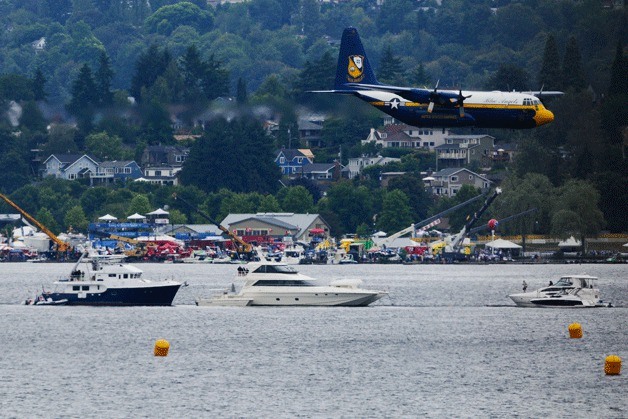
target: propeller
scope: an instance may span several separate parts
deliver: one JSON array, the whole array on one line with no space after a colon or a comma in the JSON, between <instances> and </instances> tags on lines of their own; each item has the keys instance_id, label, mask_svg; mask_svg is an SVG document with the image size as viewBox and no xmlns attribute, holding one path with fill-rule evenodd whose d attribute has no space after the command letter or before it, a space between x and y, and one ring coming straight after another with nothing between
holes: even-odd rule
<instances>
[{"instance_id":1,"label":"propeller","mask_svg":"<svg viewBox=\"0 0 628 419\"><path fill-rule=\"evenodd\" d=\"M428 113L432 113L434 107L435 101L439 99L438 93L437 91L439 83L440 80L438 80L434 88L434 90L430 95L430 99L427 111Z\"/></svg>"},{"instance_id":2,"label":"propeller","mask_svg":"<svg viewBox=\"0 0 628 419\"><path fill-rule=\"evenodd\" d=\"M457 98L457 102L456 102L459 107L459 114L462 119L465 115L464 110L464 100L472 96L473 95L463 96L462 93L461 89L459 89L459 94Z\"/></svg>"}]
</instances>

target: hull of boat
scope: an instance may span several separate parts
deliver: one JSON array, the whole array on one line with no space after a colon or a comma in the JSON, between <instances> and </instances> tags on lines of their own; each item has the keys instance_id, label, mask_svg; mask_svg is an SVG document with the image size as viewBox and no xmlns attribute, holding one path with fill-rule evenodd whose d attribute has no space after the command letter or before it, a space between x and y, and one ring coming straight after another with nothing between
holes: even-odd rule
<instances>
[{"instance_id":1,"label":"hull of boat","mask_svg":"<svg viewBox=\"0 0 628 419\"><path fill-rule=\"evenodd\" d=\"M75 293L53 292L44 294L45 300L59 301L66 300L63 305L104 306L168 306L172 305L173 300L181 285L179 284L172 285L145 287L121 288L109 288L105 291L100 293L90 293L88 292L79 294Z\"/></svg>"},{"instance_id":2,"label":"hull of boat","mask_svg":"<svg viewBox=\"0 0 628 419\"><path fill-rule=\"evenodd\" d=\"M372 292L359 292L353 293L340 292L323 294L321 293L276 293L268 294L267 293L247 293L245 297L252 299L250 306L343 306L360 307L367 306L383 297L386 293Z\"/></svg>"}]
</instances>

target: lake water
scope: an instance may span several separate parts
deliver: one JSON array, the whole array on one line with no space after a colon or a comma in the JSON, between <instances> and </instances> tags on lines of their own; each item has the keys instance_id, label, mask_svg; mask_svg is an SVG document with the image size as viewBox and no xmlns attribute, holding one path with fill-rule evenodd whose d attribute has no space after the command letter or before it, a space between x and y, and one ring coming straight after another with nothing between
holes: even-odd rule
<instances>
[{"instance_id":1,"label":"lake water","mask_svg":"<svg viewBox=\"0 0 628 419\"><path fill-rule=\"evenodd\" d=\"M366 308L227 308L195 307L194 299L228 287L234 279L234 265L138 264L151 279L175 278L190 283L179 291L173 307L140 307L118 308L25 306L20 303L71 270L71 264L0 263L0 417L320 417L447 417L464 418L489 417L628 418L628 265L410 265L298 266L301 272L322 279L362 277L365 288L388 290L391 295ZM528 309L515 307L507 295L520 290L524 278L533 290L564 274L598 275L602 297L617 307L594 309ZM605 376L604 361L612 353L623 358L622 376ZM171 344L168 357L153 357L154 342L163 337ZM568 325L575 322L582 324L583 339L569 339Z\"/></svg>"}]
</instances>

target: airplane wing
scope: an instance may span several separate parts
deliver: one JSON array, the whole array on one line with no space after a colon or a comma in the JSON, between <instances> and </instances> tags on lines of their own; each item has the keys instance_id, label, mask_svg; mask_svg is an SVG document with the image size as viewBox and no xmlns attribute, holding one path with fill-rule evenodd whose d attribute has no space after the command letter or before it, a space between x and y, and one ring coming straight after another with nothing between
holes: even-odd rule
<instances>
[{"instance_id":1,"label":"airplane wing","mask_svg":"<svg viewBox=\"0 0 628 419\"><path fill-rule=\"evenodd\" d=\"M564 95L564 92L558 91L545 91L542 90L538 91L532 91L522 92L522 93L531 95L535 96L541 100L557 97Z\"/></svg>"}]
</instances>

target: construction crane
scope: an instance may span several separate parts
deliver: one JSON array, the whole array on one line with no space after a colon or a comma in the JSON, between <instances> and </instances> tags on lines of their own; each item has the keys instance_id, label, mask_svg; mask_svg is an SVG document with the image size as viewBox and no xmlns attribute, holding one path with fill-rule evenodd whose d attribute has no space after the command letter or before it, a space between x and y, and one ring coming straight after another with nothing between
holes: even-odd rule
<instances>
[{"instance_id":1,"label":"construction crane","mask_svg":"<svg viewBox=\"0 0 628 419\"><path fill-rule=\"evenodd\" d=\"M437 214L410 226L383 239L382 243L386 244L391 243L396 239L412 232L423 228L427 226L432 223L436 223L437 224L440 220L440 218L446 215L478 200L482 198L485 194L481 194L441 212Z\"/></svg>"},{"instance_id":2,"label":"construction crane","mask_svg":"<svg viewBox=\"0 0 628 419\"><path fill-rule=\"evenodd\" d=\"M457 254L463 241L473 226L478 220L495 199L503 191L499 188L496 188L493 194L488 197L482 207L470 217L466 224L463 227L457 234L447 237L446 240L445 252L450 253Z\"/></svg>"},{"instance_id":3,"label":"construction crane","mask_svg":"<svg viewBox=\"0 0 628 419\"><path fill-rule=\"evenodd\" d=\"M22 216L44 233L55 243L57 252L61 253L73 250L69 243L65 242L58 237L50 230L38 221L28 213L11 200L5 195L0 193L0 197L9 205L19 212Z\"/></svg>"},{"instance_id":4,"label":"construction crane","mask_svg":"<svg viewBox=\"0 0 628 419\"><path fill-rule=\"evenodd\" d=\"M178 196L175 192L172 196L175 200L179 200L188 206L188 207L196 212L211 223L215 225L224 233L230 237L237 253L239 258L242 258L248 260L252 260L255 258L256 254L251 244L248 243L236 234L230 231L218 222L186 200Z\"/></svg>"}]
</instances>

